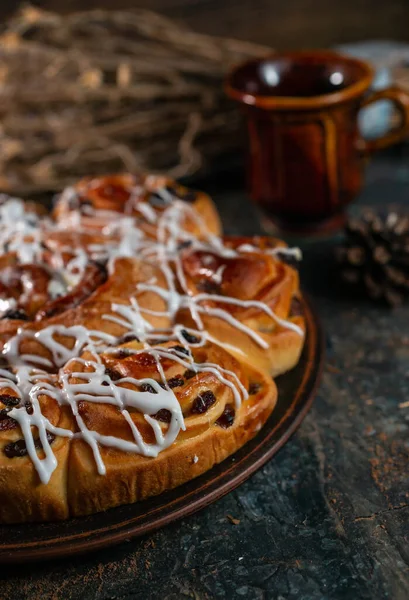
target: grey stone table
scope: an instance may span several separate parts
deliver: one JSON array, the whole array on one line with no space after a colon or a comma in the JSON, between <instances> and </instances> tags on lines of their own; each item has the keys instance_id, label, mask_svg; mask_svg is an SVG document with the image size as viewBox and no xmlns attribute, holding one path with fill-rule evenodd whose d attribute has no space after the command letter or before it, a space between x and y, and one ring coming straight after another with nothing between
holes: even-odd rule
<instances>
[{"instance_id":1,"label":"grey stone table","mask_svg":"<svg viewBox=\"0 0 409 600\"><path fill-rule=\"evenodd\" d=\"M135 540L88 556L45 564L2 568L0 594L1 599L154 599L207 598L300 600L409 598L409 437L409 408L400 408L399 404L409 399L409 305L393 312L341 294L336 283L330 249L333 241L304 244L303 286L313 295L326 330L328 344L328 361L321 388L310 413L299 430L279 454L242 486L203 511L143 539ZM361 203L379 205L395 202L409 204L409 151L401 147L394 152L377 158L369 168L366 188L360 199ZM217 200L227 231L231 233L257 233L258 225L254 213L246 202L240 177L231 175L218 182L202 182Z\"/></svg>"}]
</instances>

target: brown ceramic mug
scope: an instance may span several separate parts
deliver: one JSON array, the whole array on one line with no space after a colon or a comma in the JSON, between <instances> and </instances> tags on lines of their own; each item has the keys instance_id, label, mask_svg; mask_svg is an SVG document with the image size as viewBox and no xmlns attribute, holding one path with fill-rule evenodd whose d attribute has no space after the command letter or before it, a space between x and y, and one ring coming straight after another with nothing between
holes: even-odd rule
<instances>
[{"instance_id":1,"label":"brown ceramic mug","mask_svg":"<svg viewBox=\"0 0 409 600\"><path fill-rule=\"evenodd\" d=\"M373 78L372 68L365 62L329 51L308 51L277 54L267 58L252 60L237 67L229 75L226 84L227 95L241 103L246 115L249 133L249 186L252 199L260 207L267 229L279 228L296 233L314 233L336 229L344 220L345 208L356 196L362 185L365 158L372 152L397 142L409 134L409 94L395 87L371 93L367 93ZM384 136L366 142L358 131L358 114L361 108L381 99L391 100L399 110L401 117L400 124Z\"/></svg>"}]
</instances>

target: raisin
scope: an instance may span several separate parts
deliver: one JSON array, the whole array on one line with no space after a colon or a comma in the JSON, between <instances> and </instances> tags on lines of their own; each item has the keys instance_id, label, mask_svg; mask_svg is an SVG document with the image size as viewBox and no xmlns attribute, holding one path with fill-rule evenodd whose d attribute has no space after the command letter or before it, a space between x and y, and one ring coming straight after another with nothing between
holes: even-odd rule
<instances>
[{"instance_id":1,"label":"raisin","mask_svg":"<svg viewBox=\"0 0 409 600\"><path fill-rule=\"evenodd\" d=\"M166 423L170 423L172 417L171 412L167 409L161 409L151 417L155 419Z\"/></svg>"},{"instance_id":2,"label":"raisin","mask_svg":"<svg viewBox=\"0 0 409 600\"><path fill-rule=\"evenodd\" d=\"M186 370L184 374L183 373L184 378L188 380L194 377L194 376L198 374L194 371L189 369L190 370Z\"/></svg>"},{"instance_id":3,"label":"raisin","mask_svg":"<svg viewBox=\"0 0 409 600\"><path fill-rule=\"evenodd\" d=\"M206 412L216 401L216 397L211 390L206 390L197 396L194 400L192 405L191 412L195 414L202 414Z\"/></svg>"},{"instance_id":4,"label":"raisin","mask_svg":"<svg viewBox=\"0 0 409 600\"><path fill-rule=\"evenodd\" d=\"M303 313L303 309L302 304L299 298L293 297L291 302L289 315L291 316L289 317L301 316Z\"/></svg>"},{"instance_id":5,"label":"raisin","mask_svg":"<svg viewBox=\"0 0 409 600\"><path fill-rule=\"evenodd\" d=\"M0 369L6 370L10 370L10 366L6 358L2 355L0 355ZM0 400L1 402L1 398Z\"/></svg>"},{"instance_id":6,"label":"raisin","mask_svg":"<svg viewBox=\"0 0 409 600\"><path fill-rule=\"evenodd\" d=\"M0 411L0 431L4 431L13 429L17 427L17 423L16 420L11 417L9 417L7 413L12 409L3 409L1 410Z\"/></svg>"},{"instance_id":7,"label":"raisin","mask_svg":"<svg viewBox=\"0 0 409 600\"><path fill-rule=\"evenodd\" d=\"M216 422L216 424L224 429L226 429L232 426L234 422L235 415L235 411L232 405L228 404L225 408L222 414Z\"/></svg>"},{"instance_id":8,"label":"raisin","mask_svg":"<svg viewBox=\"0 0 409 600\"><path fill-rule=\"evenodd\" d=\"M257 394L261 387L261 385L260 384L256 382L253 382L249 384L248 393L251 395Z\"/></svg>"},{"instance_id":9,"label":"raisin","mask_svg":"<svg viewBox=\"0 0 409 600\"><path fill-rule=\"evenodd\" d=\"M171 389L182 386L184 384L184 380L181 378L176 376L168 380L168 385Z\"/></svg>"},{"instance_id":10,"label":"raisin","mask_svg":"<svg viewBox=\"0 0 409 600\"><path fill-rule=\"evenodd\" d=\"M153 394L157 394L158 393L152 385L148 383L143 383L140 387L140 391L144 392L148 392Z\"/></svg>"},{"instance_id":11,"label":"raisin","mask_svg":"<svg viewBox=\"0 0 409 600\"><path fill-rule=\"evenodd\" d=\"M125 334L119 339L119 343L121 344L126 343L133 341L139 342L139 341L138 337L134 334L130 332Z\"/></svg>"},{"instance_id":12,"label":"raisin","mask_svg":"<svg viewBox=\"0 0 409 600\"><path fill-rule=\"evenodd\" d=\"M220 284L208 279L202 279L202 280L198 282L196 286L199 291L209 294L220 294L221 290L221 288Z\"/></svg>"},{"instance_id":13,"label":"raisin","mask_svg":"<svg viewBox=\"0 0 409 600\"><path fill-rule=\"evenodd\" d=\"M163 198L160 194L159 192L153 192L150 196L148 200L149 204L154 207L162 207L168 204L168 201Z\"/></svg>"},{"instance_id":14,"label":"raisin","mask_svg":"<svg viewBox=\"0 0 409 600\"><path fill-rule=\"evenodd\" d=\"M2 319L26 320L28 320L28 316L25 311L24 311L20 309L9 309L4 312L1 318Z\"/></svg>"},{"instance_id":15,"label":"raisin","mask_svg":"<svg viewBox=\"0 0 409 600\"><path fill-rule=\"evenodd\" d=\"M184 338L187 342L192 344L201 342L199 341L201 340L197 337L191 334L186 330L182 330L181 333Z\"/></svg>"},{"instance_id":16,"label":"raisin","mask_svg":"<svg viewBox=\"0 0 409 600\"><path fill-rule=\"evenodd\" d=\"M179 243L177 249L180 250L187 248L191 246L192 242L191 240L186 240L184 241Z\"/></svg>"},{"instance_id":17,"label":"raisin","mask_svg":"<svg viewBox=\"0 0 409 600\"><path fill-rule=\"evenodd\" d=\"M171 346L170 350L174 350L176 352L184 354L188 356L191 354L189 349L186 348L180 345L177 345L172 347Z\"/></svg>"},{"instance_id":18,"label":"raisin","mask_svg":"<svg viewBox=\"0 0 409 600\"><path fill-rule=\"evenodd\" d=\"M116 358L120 359L124 359L128 357L132 354L128 349L119 349L115 354Z\"/></svg>"},{"instance_id":19,"label":"raisin","mask_svg":"<svg viewBox=\"0 0 409 600\"><path fill-rule=\"evenodd\" d=\"M290 255L285 254L284 250L283 253L279 252L276 253L276 258L281 262L291 267L296 270L298 270L299 266L299 261L294 257Z\"/></svg>"},{"instance_id":20,"label":"raisin","mask_svg":"<svg viewBox=\"0 0 409 600\"><path fill-rule=\"evenodd\" d=\"M108 367L105 367L105 373L112 381L116 381L120 379L121 378L121 374L116 371L115 370ZM104 382L105 385L109 385L109 383L108 382Z\"/></svg>"},{"instance_id":21,"label":"raisin","mask_svg":"<svg viewBox=\"0 0 409 600\"><path fill-rule=\"evenodd\" d=\"M20 399L11 395L5 394L4 395L0 395L0 402L2 402L5 406L10 407L14 407L19 405L20 403Z\"/></svg>"},{"instance_id":22,"label":"raisin","mask_svg":"<svg viewBox=\"0 0 409 600\"><path fill-rule=\"evenodd\" d=\"M24 439L20 439L15 442L12 442L6 445L3 450L4 454L9 458L22 457L28 454L26 444ZM34 441L35 449L42 449L42 444L40 438L36 438ZM47 431L47 440L50 445L55 439L55 435Z\"/></svg>"},{"instance_id":23,"label":"raisin","mask_svg":"<svg viewBox=\"0 0 409 600\"><path fill-rule=\"evenodd\" d=\"M108 276L107 265L107 260L99 259L101 260L90 260L89 262L97 268L102 276L103 276L104 280L106 280ZM104 282L105 281L101 282L104 283Z\"/></svg>"},{"instance_id":24,"label":"raisin","mask_svg":"<svg viewBox=\"0 0 409 600\"><path fill-rule=\"evenodd\" d=\"M27 449L25 441L22 439L8 444L4 447L3 451L7 458L21 457L27 455Z\"/></svg>"},{"instance_id":25,"label":"raisin","mask_svg":"<svg viewBox=\"0 0 409 600\"><path fill-rule=\"evenodd\" d=\"M34 411L33 406L31 402L32 401L26 400L28 401L25 401L24 405L26 409L26 412L30 415L32 415Z\"/></svg>"}]
</instances>

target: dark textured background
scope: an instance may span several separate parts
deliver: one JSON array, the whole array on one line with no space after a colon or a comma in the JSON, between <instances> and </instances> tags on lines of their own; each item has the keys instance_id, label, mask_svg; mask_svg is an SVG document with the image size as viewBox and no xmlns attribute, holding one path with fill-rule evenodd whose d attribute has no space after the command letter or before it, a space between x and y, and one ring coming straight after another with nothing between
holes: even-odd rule
<instances>
[{"instance_id":1,"label":"dark textured background","mask_svg":"<svg viewBox=\"0 0 409 600\"><path fill-rule=\"evenodd\" d=\"M309 415L297 433L276 457L241 487L202 512L166 528L151 536L77 559L16 567L1 567L1 599L51 599L106 600L113 598L146 600L191 598L198 599L350 600L407 599L409 595L409 521L408 440L409 408L399 408L399 403L409 400L409 305L392 312L342 294L337 284L330 249L335 240L303 244L305 257L302 272L304 287L312 293L326 329L328 344L328 362L318 396ZM360 203L385 205L393 201L409 205L409 153L406 147L375 159L369 168L367 185ZM256 233L258 225L252 210L245 200L240 174L231 173L203 184L216 197L227 230L232 233Z\"/></svg>"},{"instance_id":2,"label":"dark textured background","mask_svg":"<svg viewBox=\"0 0 409 600\"><path fill-rule=\"evenodd\" d=\"M387 38L395 40L409 41L409 0L227 0L32 0L32 4L51 10L62 12L95 8L131 8L135 6L157 11L185 22L196 30L214 35L230 36L250 40L280 49L307 47L318 47L371 39ZM0 0L0 19L13 12L20 3L15 0Z\"/></svg>"}]
</instances>

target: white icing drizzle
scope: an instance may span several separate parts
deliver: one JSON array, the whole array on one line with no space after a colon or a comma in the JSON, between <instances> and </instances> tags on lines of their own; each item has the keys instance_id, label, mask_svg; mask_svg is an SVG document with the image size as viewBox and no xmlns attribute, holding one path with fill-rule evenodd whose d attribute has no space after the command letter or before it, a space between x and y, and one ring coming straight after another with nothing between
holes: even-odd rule
<instances>
[{"instance_id":1,"label":"white icing drizzle","mask_svg":"<svg viewBox=\"0 0 409 600\"><path fill-rule=\"evenodd\" d=\"M53 299L63 295L67 292L67 288L62 281L54 279L51 279L49 282L47 291L48 291L49 296Z\"/></svg>"},{"instance_id":2,"label":"white icing drizzle","mask_svg":"<svg viewBox=\"0 0 409 600\"><path fill-rule=\"evenodd\" d=\"M264 253L279 257L280 255L289 257L294 259L298 261L302 260L302 253L301 249L297 247L291 248L278 246L274 248L267 248L263 250ZM242 253L250 253L259 252L259 250L256 246L246 243L247 244L242 244L236 249Z\"/></svg>"},{"instance_id":3,"label":"white icing drizzle","mask_svg":"<svg viewBox=\"0 0 409 600\"><path fill-rule=\"evenodd\" d=\"M19 361L23 361L27 363L39 363L49 367L55 366L60 367L66 364L71 358L79 356L86 344L90 342L90 336L89 332L85 327L78 325L79 326L66 327L62 325L53 325L36 332L28 329L19 329L17 335L8 340L4 346L2 354L9 362L13 366L19 366ZM52 360L40 356L20 353L20 345L22 341L27 339L33 339L40 343L41 346L50 352ZM73 340L72 349L66 346L55 339L55 334Z\"/></svg>"},{"instance_id":4,"label":"white icing drizzle","mask_svg":"<svg viewBox=\"0 0 409 600\"><path fill-rule=\"evenodd\" d=\"M39 257L42 252L41 244L42 236L42 230L40 226L39 219L34 213L26 212L24 202L15 198L8 198L4 195L0 195L0 246L3 251L15 253L18 259L20 264L26 264L38 262ZM43 225L47 222L44 219Z\"/></svg>"},{"instance_id":5,"label":"white icing drizzle","mask_svg":"<svg viewBox=\"0 0 409 600\"><path fill-rule=\"evenodd\" d=\"M257 308L272 318L275 322L281 326L292 330L302 336L304 331L299 326L284 319L279 318L267 305L259 301L251 300L241 300L234 298L216 295L217 294L200 294L195 297L196 302L199 302L203 300L211 300L218 302L240 306L244 308ZM216 314L213 309L207 309L208 314Z\"/></svg>"},{"instance_id":6,"label":"white icing drizzle","mask_svg":"<svg viewBox=\"0 0 409 600\"><path fill-rule=\"evenodd\" d=\"M138 304L135 298L130 298L131 305L121 305L113 303L112 306L112 310L117 313L120 317L113 315L103 315L103 319L109 320L118 324L135 334L141 341L145 340L147 332L151 332L153 330L153 326L143 318Z\"/></svg>"},{"instance_id":7,"label":"white icing drizzle","mask_svg":"<svg viewBox=\"0 0 409 600\"><path fill-rule=\"evenodd\" d=\"M155 279L136 285L135 294L123 303L112 303L110 313L102 315L102 320L112 322L138 338L144 347L137 349L126 348L130 354L148 353L154 358L161 383L151 378L138 379L126 377L113 381L107 372L99 354L118 352L118 338L102 330L89 330L81 325L70 326L54 325L36 331L21 328L5 344L2 352L14 372L0 368L0 388L11 388L21 402L8 413L20 426L28 453L43 484L47 484L58 464L46 433L69 438L81 438L91 447L99 474L104 474L106 469L101 452L102 445L152 458L174 443L180 431L186 428L180 404L167 382L161 360L168 359L196 373L208 372L231 391L237 409L249 396L236 373L211 362L196 363L191 350L202 347L214 338L203 328L203 314L222 319L251 338L264 349L269 344L258 334L220 306L224 304L258 309L268 315L277 324L303 335L301 328L291 322L280 318L264 303L257 301L245 301L220 295L202 293L194 295L190 292L179 249L185 245L192 250L213 253L225 258L239 257L241 253L261 251L250 244L244 244L235 249L224 246L222 239L208 232L200 215L188 204L173 196L169 189L159 188L154 192L162 201L156 206L143 201L143 187L136 185L130 188L130 195L123 216L113 211L89 209L86 216L75 209L64 216L64 223L55 223L27 212L20 200L0 197L0 244L4 252L15 252L20 264L44 264L44 242L52 232L92 233L99 224L107 243L62 247L53 253L48 291L52 298L67 292L79 283L90 260L108 260L108 273L113 273L116 259L120 257L138 257L159 268L167 286L160 286ZM129 427L132 441L90 430L81 415L78 406L79 402L110 404L117 407ZM69 406L77 426L78 432L54 425L42 414L40 396L47 396L61 405ZM139 305L138 298L145 292L154 293L165 302L165 308L161 311ZM137 410L153 431L154 442L147 443L129 411ZM188 309L195 324L195 329L177 323L175 317L180 309ZM277 257L281 254L300 259L300 251L296 248L273 248L265 251ZM172 325L167 329L154 329L146 316L168 317ZM48 357L25 353L20 347L28 342L34 349L37 342L47 351ZM67 188L63 195L64 202L81 207L74 188ZM160 410L170 411L170 422L165 426L153 417ZM222 283L225 264L214 272L209 270L210 277L217 285ZM0 299L0 312L15 307L14 298ZM200 233L200 240L183 227L186 222L193 223ZM164 339L178 343L185 352L159 344ZM156 237L144 233L144 222L156 228ZM44 458L39 457L38 446L41 442ZM33 410L28 412L23 404L28 401ZM138 389L144 385L154 393ZM33 430L37 432L39 442L34 439ZM80 356L86 353L91 356L86 359ZM64 252L71 257L64 260ZM44 369L55 371L52 375Z\"/></svg>"},{"instance_id":8,"label":"white icing drizzle","mask_svg":"<svg viewBox=\"0 0 409 600\"><path fill-rule=\"evenodd\" d=\"M291 258L293 258L298 261L302 260L302 252L300 248L296 247L292 248L282 247L276 247L278 248L268 249L267 249L265 253L280 257L280 255L287 256Z\"/></svg>"},{"instance_id":9,"label":"white icing drizzle","mask_svg":"<svg viewBox=\"0 0 409 600\"><path fill-rule=\"evenodd\" d=\"M148 222L153 224L156 222L157 218L156 212L155 212L154 208L149 205L150 204L139 202L136 207L137 209Z\"/></svg>"},{"instance_id":10,"label":"white icing drizzle","mask_svg":"<svg viewBox=\"0 0 409 600\"><path fill-rule=\"evenodd\" d=\"M1 299L0 297L0 313L4 314L7 310L14 309L17 305L17 301L13 298L7 298Z\"/></svg>"}]
</instances>

